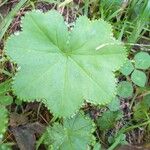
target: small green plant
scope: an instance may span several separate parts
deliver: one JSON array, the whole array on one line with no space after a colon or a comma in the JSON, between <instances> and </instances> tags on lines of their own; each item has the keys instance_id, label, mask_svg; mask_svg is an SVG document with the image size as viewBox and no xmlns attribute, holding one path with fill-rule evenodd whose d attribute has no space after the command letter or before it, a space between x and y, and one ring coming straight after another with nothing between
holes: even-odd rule
<instances>
[{"instance_id":1,"label":"small green plant","mask_svg":"<svg viewBox=\"0 0 150 150\"><path fill-rule=\"evenodd\" d=\"M11 104L12 102L12 97L11 97L7 95L6 95L11 86L10 85L10 80L9 80L7 81L6 81L0 84L0 116L1 120L0 127L0 142L1 142L3 135L3 133L5 133L7 127L8 119L7 109L4 107Z\"/></svg>"},{"instance_id":2,"label":"small green plant","mask_svg":"<svg viewBox=\"0 0 150 150\"><path fill-rule=\"evenodd\" d=\"M11 96L7 95L7 93L10 89L11 87L11 83L10 85L11 81L9 80L7 81L6 81L0 84L0 104L1 106L5 106L9 105L13 102L13 98Z\"/></svg>"},{"instance_id":3,"label":"small green plant","mask_svg":"<svg viewBox=\"0 0 150 150\"><path fill-rule=\"evenodd\" d=\"M134 66L131 61L132 60L127 60L126 62L120 70L120 71L123 75L127 76L131 75L131 81L135 84L140 87L144 87L147 81L147 78L145 72L142 70L145 70L149 68L150 66L150 55L146 52L140 52L136 54L133 60Z\"/></svg>"},{"instance_id":4,"label":"small green plant","mask_svg":"<svg viewBox=\"0 0 150 150\"><path fill-rule=\"evenodd\" d=\"M113 71L117 70L124 62L126 58L126 51L120 42L113 38L111 25L102 20L90 21L86 16L80 16L77 20L74 29L68 32L67 26L66 26L62 16L57 12L53 10L44 14L39 11L28 12L22 21L23 31L18 34L20 35L12 35L6 44L6 52L18 65L20 69L16 75L13 84L13 91L19 98L25 101L34 101L35 99L41 101L53 112L55 116L67 117L73 114L78 110L85 100L95 104L108 104L115 95L116 87L116 80L114 76Z\"/></svg>"},{"instance_id":5,"label":"small green plant","mask_svg":"<svg viewBox=\"0 0 150 150\"><path fill-rule=\"evenodd\" d=\"M143 98L144 99L140 101L142 102L138 102L134 107L134 118L136 121L140 121L138 120L143 121L148 121L149 120L149 127L150 125L150 117L149 119L150 116L149 109L150 111L150 94L148 95L147 95Z\"/></svg>"},{"instance_id":6,"label":"small green plant","mask_svg":"<svg viewBox=\"0 0 150 150\"><path fill-rule=\"evenodd\" d=\"M81 149L79 150L84 150L89 148L89 146L94 144L95 140L94 136L92 134L94 131L94 125L93 121L89 118L86 117L82 114L80 113L69 119L64 119L63 124L56 123L51 127L48 128L45 134L44 142L48 147L49 150L53 149L66 150L73 149L71 150L76 150Z\"/></svg>"},{"instance_id":7,"label":"small green plant","mask_svg":"<svg viewBox=\"0 0 150 150\"><path fill-rule=\"evenodd\" d=\"M6 144L8 143L3 143L4 133L6 132L8 124L8 112L6 108L0 104L0 120L1 118L0 125L0 150L10 150L10 146L8 145Z\"/></svg>"},{"instance_id":8,"label":"small green plant","mask_svg":"<svg viewBox=\"0 0 150 150\"><path fill-rule=\"evenodd\" d=\"M114 127L117 121L121 119L122 117L123 116L121 111L113 111L107 110L109 111L104 112L101 117L98 118L97 123L99 127L100 130L103 131L107 131Z\"/></svg>"},{"instance_id":9,"label":"small green plant","mask_svg":"<svg viewBox=\"0 0 150 150\"><path fill-rule=\"evenodd\" d=\"M7 128L8 118L7 109L3 108L5 107L0 106L0 116L1 120L0 127L0 143L3 141L1 141L3 137L3 135L5 132Z\"/></svg>"}]
</instances>

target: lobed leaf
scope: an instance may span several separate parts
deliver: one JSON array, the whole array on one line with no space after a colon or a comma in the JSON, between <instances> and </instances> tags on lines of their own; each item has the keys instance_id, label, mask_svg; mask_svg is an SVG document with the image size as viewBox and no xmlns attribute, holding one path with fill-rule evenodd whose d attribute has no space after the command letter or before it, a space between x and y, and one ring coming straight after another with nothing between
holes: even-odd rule
<instances>
[{"instance_id":1,"label":"lobed leaf","mask_svg":"<svg viewBox=\"0 0 150 150\"><path fill-rule=\"evenodd\" d=\"M120 42L113 38L111 26L106 22L102 20L91 21L85 16L81 16L77 19L76 24L73 30L68 30L63 18L58 12L52 10L46 13L43 13L39 11L34 11L27 13L22 21L22 32L18 35L12 35L6 44L6 53L17 63L20 68L14 79L13 88L14 91L17 96L25 101L41 100L56 116L62 116L66 117L72 115L78 110L85 100L97 104L105 104L110 102L116 91L116 80L114 76L113 71L117 70L124 62L126 58L126 51Z\"/></svg>"},{"instance_id":2,"label":"lobed leaf","mask_svg":"<svg viewBox=\"0 0 150 150\"><path fill-rule=\"evenodd\" d=\"M85 118L82 114L78 114L72 118L68 119L65 119L63 125L56 123L55 123L53 127L50 127L47 129L46 136L44 143L49 146L49 149L54 148L52 149L58 150L56 149L63 150L79 150L77 149L83 150L87 149L89 145L93 142L94 138L92 134L93 130L94 132L93 122L89 118Z\"/></svg>"}]
</instances>

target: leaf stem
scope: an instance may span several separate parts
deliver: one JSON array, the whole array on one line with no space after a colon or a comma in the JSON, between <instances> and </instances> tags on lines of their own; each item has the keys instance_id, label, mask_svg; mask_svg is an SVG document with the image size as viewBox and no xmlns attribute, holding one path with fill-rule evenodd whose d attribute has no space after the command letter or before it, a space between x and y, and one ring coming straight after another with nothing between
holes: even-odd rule
<instances>
[{"instance_id":1,"label":"leaf stem","mask_svg":"<svg viewBox=\"0 0 150 150\"><path fill-rule=\"evenodd\" d=\"M146 122L136 125L126 128L122 131L124 133L136 128L149 124L150 124L150 120L146 121Z\"/></svg>"},{"instance_id":2,"label":"leaf stem","mask_svg":"<svg viewBox=\"0 0 150 150\"><path fill-rule=\"evenodd\" d=\"M136 91L133 98L132 97L131 103L129 107L130 111L132 107L136 98L138 94L138 93L137 89Z\"/></svg>"}]
</instances>

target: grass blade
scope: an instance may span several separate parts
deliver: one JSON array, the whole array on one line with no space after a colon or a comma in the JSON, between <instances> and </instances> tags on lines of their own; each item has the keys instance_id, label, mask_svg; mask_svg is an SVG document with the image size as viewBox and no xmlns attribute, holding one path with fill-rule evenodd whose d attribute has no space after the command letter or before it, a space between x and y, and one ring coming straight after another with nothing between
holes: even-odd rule
<instances>
[{"instance_id":1,"label":"grass blade","mask_svg":"<svg viewBox=\"0 0 150 150\"><path fill-rule=\"evenodd\" d=\"M20 9L26 2L28 0L21 0L12 10L5 18L0 25L0 41L2 39L4 35L7 30L13 19L16 14Z\"/></svg>"}]
</instances>

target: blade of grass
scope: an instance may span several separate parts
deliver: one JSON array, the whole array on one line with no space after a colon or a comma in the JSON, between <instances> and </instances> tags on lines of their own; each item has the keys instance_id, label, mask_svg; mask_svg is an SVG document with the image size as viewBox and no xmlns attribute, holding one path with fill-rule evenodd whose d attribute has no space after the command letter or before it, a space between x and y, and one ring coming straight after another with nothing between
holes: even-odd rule
<instances>
[{"instance_id":1,"label":"blade of grass","mask_svg":"<svg viewBox=\"0 0 150 150\"><path fill-rule=\"evenodd\" d=\"M20 9L27 1L28 0L21 0L12 10L5 18L0 25L0 41L2 39L4 35L12 21L14 17Z\"/></svg>"},{"instance_id":2,"label":"blade of grass","mask_svg":"<svg viewBox=\"0 0 150 150\"><path fill-rule=\"evenodd\" d=\"M132 33L128 39L127 43L128 42L129 43L133 43L137 42L137 40L141 37L141 33L144 27L147 23L150 17L150 1L148 0L149 1L145 1L145 7L144 7L142 12L137 19L135 23L134 29L133 29ZM129 46L128 48L130 48Z\"/></svg>"},{"instance_id":3,"label":"blade of grass","mask_svg":"<svg viewBox=\"0 0 150 150\"><path fill-rule=\"evenodd\" d=\"M39 0L39 2L44 2L56 4L59 4L61 0Z\"/></svg>"},{"instance_id":4,"label":"blade of grass","mask_svg":"<svg viewBox=\"0 0 150 150\"><path fill-rule=\"evenodd\" d=\"M66 5L72 2L74 0L66 0L60 4L59 7L65 6Z\"/></svg>"},{"instance_id":5,"label":"blade of grass","mask_svg":"<svg viewBox=\"0 0 150 150\"><path fill-rule=\"evenodd\" d=\"M125 32L125 29L127 25L126 21L124 21L124 23L120 31L119 33L118 31L117 39L121 41Z\"/></svg>"},{"instance_id":6,"label":"blade of grass","mask_svg":"<svg viewBox=\"0 0 150 150\"><path fill-rule=\"evenodd\" d=\"M107 16L109 17L105 20L108 21L117 16L122 10L123 9L119 9L117 10L116 11L111 14L113 15Z\"/></svg>"},{"instance_id":7,"label":"blade of grass","mask_svg":"<svg viewBox=\"0 0 150 150\"><path fill-rule=\"evenodd\" d=\"M4 5L8 0L4 0L4 1L0 3L0 7Z\"/></svg>"}]
</instances>

